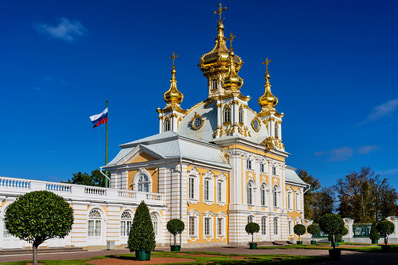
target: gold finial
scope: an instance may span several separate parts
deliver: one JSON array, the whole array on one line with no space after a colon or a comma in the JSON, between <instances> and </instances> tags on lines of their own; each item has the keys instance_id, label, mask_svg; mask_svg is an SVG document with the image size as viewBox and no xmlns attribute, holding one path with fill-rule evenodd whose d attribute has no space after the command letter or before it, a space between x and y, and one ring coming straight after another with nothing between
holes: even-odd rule
<instances>
[{"instance_id":1,"label":"gold finial","mask_svg":"<svg viewBox=\"0 0 398 265\"><path fill-rule=\"evenodd\" d=\"M170 58L172 61L172 67L171 74L172 76L170 80L170 86L169 90L164 93L164 99L167 104L175 105L179 105L182 101L183 99L183 95L177 88L176 71L174 61L178 56L173 52L171 57Z\"/></svg>"},{"instance_id":2,"label":"gold finial","mask_svg":"<svg viewBox=\"0 0 398 265\"><path fill-rule=\"evenodd\" d=\"M265 80L264 91L265 89L264 93L258 100L259 105L262 107L262 110L269 109L274 109L274 108L278 103L278 98L273 95L271 91L270 76L268 68L269 63L273 62L267 58L269 57L266 57L266 59L262 64L266 65Z\"/></svg>"},{"instance_id":3,"label":"gold finial","mask_svg":"<svg viewBox=\"0 0 398 265\"><path fill-rule=\"evenodd\" d=\"M230 41L230 51L233 51L233 47L232 44L233 40L237 37L234 35L232 34L234 33L230 33L230 38L225 39L228 41Z\"/></svg>"},{"instance_id":4,"label":"gold finial","mask_svg":"<svg viewBox=\"0 0 398 265\"><path fill-rule=\"evenodd\" d=\"M226 10L227 8L228 7L223 7L221 2L220 4L219 2L219 6L218 10L214 11L214 14L219 14L219 21L216 21L220 24L222 24L224 20L222 17L222 12Z\"/></svg>"},{"instance_id":5,"label":"gold finial","mask_svg":"<svg viewBox=\"0 0 398 265\"><path fill-rule=\"evenodd\" d=\"M179 56L177 55L173 52L172 51L172 56L168 58L172 60L172 65L174 68L175 64L174 63L175 59Z\"/></svg>"},{"instance_id":6,"label":"gold finial","mask_svg":"<svg viewBox=\"0 0 398 265\"><path fill-rule=\"evenodd\" d=\"M238 76L235 65L234 59L235 57L232 45L232 41L237 37L230 33L230 38L226 39L231 42L230 43L230 50L228 58L229 62L228 64L229 68L227 75L223 80L223 87L227 92L231 91L232 92L239 92L239 91L243 84L243 80L242 78Z\"/></svg>"},{"instance_id":7,"label":"gold finial","mask_svg":"<svg viewBox=\"0 0 398 265\"><path fill-rule=\"evenodd\" d=\"M266 72L268 72L268 67L269 63L273 62L271 61L273 60L269 60L267 56L266 59L262 64L266 65Z\"/></svg>"}]
</instances>

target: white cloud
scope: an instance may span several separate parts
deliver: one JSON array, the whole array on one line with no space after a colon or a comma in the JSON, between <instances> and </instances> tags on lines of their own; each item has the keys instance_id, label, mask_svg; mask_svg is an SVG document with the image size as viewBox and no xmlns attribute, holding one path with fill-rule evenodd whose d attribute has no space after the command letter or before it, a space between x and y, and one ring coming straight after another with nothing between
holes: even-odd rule
<instances>
[{"instance_id":1,"label":"white cloud","mask_svg":"<svg viewBox=\"0 0 398 265\"><path fill-rule=\"evenodd\" d=\"M315 151L314 156L321 156L325 154L325 152L323 151L318 151L320 152L316 152Z\"/></svg>"},{"instance_id":2,"label":"white cloud","mask_svg":"<svg viewBox=\"0 0 398 265\"><path fill-rule=\"evenodd\" d=\"M348 147L343 147L335 149L334 149L330 151L330 157L329 161L344 161L349 159L353 154L353 149Z\"/></svg>"},{"instance_id":3,"label":"white cloud","mask_svg":"<svg viewBox=\"0 0 398 265\"><path fill-rule=\"evenodd\" d=\"M386 175L398 175L398 168L394 168L396 169L383 170L378 172L378 174L385 176Z\"/></svg>"},{"instance_id":4,"label":"white cloud","mask_svg":"<svg viewBox=\"0 0 398 265\"><path fill-rule=\"evenodd\" d=\"M75 20L70 20L66 18L61 18L58 25L54 26L42 23L34 25L35 29L40 33L52 38L63 40L67 42L74 42L77 38L82 36L86 34L87 30L79 21Z\"/></svg>"},{"instance_id":5,"label":"white cloud","mask_svg":"<svg viewBox=\"0 0 398 265\"><path fill-rule=\"evenodd\" d=\"M398 99L392 99L394 100L390 100L374 108L368 116L367 119L367 121L373 121L377 120L394 112L394 111L398 109Z\"/></svg>"},{"instance_id":6,"label":"white cloud","mask_svg":"<svg viewBox=\"0 0 398 265\"><path fill-rule=\"evenodd\" d=\"M371 145L368 145L360 147L357 151L359 154L368 154L373 151L379 149L379 148L380 147Z\"/></svg>"}]
</instances>

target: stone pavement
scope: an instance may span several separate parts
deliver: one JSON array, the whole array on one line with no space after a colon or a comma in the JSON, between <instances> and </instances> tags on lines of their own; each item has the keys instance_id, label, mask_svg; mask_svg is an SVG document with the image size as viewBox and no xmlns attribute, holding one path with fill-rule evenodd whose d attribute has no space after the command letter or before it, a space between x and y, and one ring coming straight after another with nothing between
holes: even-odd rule
<instances>
[{"instance_id":1,"label":"stone pavement","mask_svg":"<svg viewBox=\"0 0 398 265\"><path fill-rule=\"evenodd\" d=\"M183 251L191 251L218 252L224 254L232 254L243 255L250 254L259 255L263 254L274 255L296 255L319 256L328 256L328 250L296 249L262 249L252 250L247 247L215 247L211 248L184 248ZM342 251L342 258L338 261L334 261L330 260L311 264L322 265L330 265L341 264L354 265L375 264L398 265L398 252L384 253L381 252L365 253L349 251ZM68 252L46 253L39 253L39 260L62 260L85 259L100 256L120 254L128 254L129 250L103 250L99 251L88 251ZM17 254L0 256L0 262L21 261L32 260L32 253L27 253L25 254ZM157 248L156 251L169 251L169 248Z\"/></svg>"}]
</instances>

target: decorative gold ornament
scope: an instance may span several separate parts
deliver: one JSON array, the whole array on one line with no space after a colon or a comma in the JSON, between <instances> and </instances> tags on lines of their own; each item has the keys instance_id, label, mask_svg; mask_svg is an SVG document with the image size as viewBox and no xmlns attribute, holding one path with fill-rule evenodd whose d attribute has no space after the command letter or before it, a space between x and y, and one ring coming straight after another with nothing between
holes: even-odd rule
<instances>
[{"instance_id":1,"label":"decorative gold ornament","mask_svg":"<svg viewBox=\"0 0 398 265\"><path fill-rule=\"evenodd\" d=\"M171 72L172 76L170 82L170 86L169 90L164 93L164 99L168 106L169 105L180 105L183 100L183 95L182 93L178 91L177 86L176 73L176 69L174 64L174 60L179 56L173 52L171 57L170 58L172 61L172 68Z\"/></svg>"},{"instance_id":2,"label":"decorative gold ornament","mask_svg":"<svg viewBox=\"0 0 398 265\"><path fill-rule=\"evenodd\" d=\"M260 120L256 117L252 120L251 125L252 127L255 132L259 132L261 125L261 124Z\"/></svg>"},{"instance_id":3,"label":"decorative gold ornament","mask_svg":"<svg viewBox=\"0 0 398 265\"><path fill-rule=\"evenodd\" d=\"M265 80L266 80L265 85L264 84L265 89L264 93L258 100L259 105L262 107L262 112L269 110L273 110L274 108L278 103L278 98L277 98L273 95L271 91L270 76L268 68L269 63L273 61L269 60L268 61L268 56L265 61L265 62L262 63L266 65Z\"/></svg>"},{"instance_id":4,"label":"decorative gold ornament","mask_svg":"<svg viewBox=\"0 0 398 265\"><path fill-rule=\"evenodd\" d=\"M264 141L259 144L265 146L266 151L268 151L272 149L277 149L284 150L284 145L280 139L275 137L269 137L265 139L264 140Z\"/></svg>"},{"instance_id":5,"label":"decorative gold ornament","mask_svg":"<svg viewBox=\"0 0 398 265\"><path fill-rule=\"evenodd\" d=\"M192 119L191 120L191 126L194 130L198 130L203 126L204 122L202 116L200 115L195 112L195 113Z\"/></svg>"}]
</instances>

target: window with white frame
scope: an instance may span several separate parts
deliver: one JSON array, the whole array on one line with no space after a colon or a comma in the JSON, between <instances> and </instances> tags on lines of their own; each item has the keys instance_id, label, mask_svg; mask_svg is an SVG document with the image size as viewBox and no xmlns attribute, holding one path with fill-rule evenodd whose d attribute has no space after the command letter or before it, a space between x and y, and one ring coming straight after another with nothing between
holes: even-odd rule
<instances>
[{"instance_id":1,"label":"window with white frame","mask_svg":"<svg viewBox=\"0 0 398 265\"><path fill-rule=\"evenodd\" d=\"M189 199L195 199L195 177L193 176L189 176Z\"/></svg>"},{"instance_id":2,"label":"window with white frame","mask_svg":"<svg viewBox=\"0 0 398 265\"><path fill-rule=\"evenodd\" d=\"M278 188L275 184L273 191L273 203L274 207L278 207L279 205L279 199L278 201L279 193L278 195L279 191Z\"/></svg>"},{"instance_id":3,"label":"window with white frame","mask_svg":"<svg viewBox=\"0 0 398 265\"><path fill-rule=\"evenodd\" d=\"M138 179L138 191L146 192L150 192L150 183L151 185L150 178L145 174L141 174Z\"/></svg>"},{"instance_id":4,"label":"window with white frame","mask_svg":"<svg viewBox=\"0 0 398 265\"><path fill-rule=\"evenodd\" d=\"M218 236L222 236L224 235L223 230L224 230L223 228L224 218L222 218L218 217L217 220L217 234Z\"/></svg>"},{"instance_id":5,"label":"window with white frame","mask_svg":"<svg viewBox=\"0 0 398 265\"><path fill-rule=\"evenodd\" d=\"M298 191L296 191L296 211L300 211L300 192Z\"/></svg>"},{"instance_id":6,"label":"window with white frame","mask_svg":"<svg viewBox=\"0 0 398 265\"><path fill-rule=\"evenodd\" d=\"M155 237L157 237L159 233L159 217L157 213L154 212L150 214L151 219L153 227L154 233L155 233Z\"/></svg>"},{"instance_id":7,"label":"window with white frame","mask_svg":"<svg viewBox=\"0 0 398 265\"><path fill-rule=\"evenodd\" d=\"M196 218L198 218L194 216L190 216L189 219L189 236L196 236Z\"/></svg>"},{"instance_id":8,"label":"window with white frame","mask_svg":"<svg viewBox=\"0 0 398 265\"><path fill-rule=\"evenodd\" d=\"M288 224L288 228L290 236L291 235L293 234L293 225L292 221L289 221Z\"/></svg>"},{"instance_id":9,"label":"window with white frame","mask_svg":"<svg viewBox=\"0 0 398 265\"><path fill-rule=\"evenodd\" d=\"M127 211L124 211L121 216L121 225L120 232L121 236L129 236L130 231L133 219L132 220L132 216L131 212Z\"/></svg>"},{"instance_id":10,"label":"window with white frame","mask_svg":"<svg viewBox=\"0 0 398 265\"><path fill-rule=\"evenodd\" d=\"M264 182L261 186L260 192L261 196L260 194L261 198L261 205L263 206L267 206L267 187L265 183Z\"/></svg>"},{"instance_id":11,"label":"window with white frame","mask_svg":"<svg viewBox=\"0 0 398 265\"><path fill-rule=\"evenodd\" d=\"M223 174L221 174L217 176L216 181L216 200L218 204L223 205L225 202L226 204L226 181L227 179L225 175Z\"/></svg>"},{"instance_id":12,"label":"window with white frame","mask_svg":"<svg viewBox=\"0 0 398 265\"><path fill-rule=\"evenodd\" d=\"M265 216L264 215L261 219L261 231L262 235L266 235L266 229L267 221L267 217Z\"/></svg>"},{"instance_id":13,"label":"window with white frame","mask_svg":"<svg viewBox=\"0 0 398 265\"><path fill-rule=\"evenodd\" d=\"M223 182L220 180L218 180L217 183L217 202L223 202Z\"/></svg>"},{"instance_id":14,"label":"window with white frame","mask_svg":"<svg viewBox=\"0 0 398 265\"><path fill-rule=\"evenodd\" d=\"M189 171L188 184L188 198L190 203L196 203L199 199L199 177L200 173L195 169L197 168L193 168L193 169ZM212 198L211 192L211 188L209 191L210 198Z\"/></svg>"},{"instance_id":15,"label":"window with white frame","mask_svg":"<svg viewBox=\"0 0 398 265\"><path fill-rule=\"evenodd\" d=\"M213 90L217 89L217 79L213 79L212 82L212 88Z\"/></svg>"},{"instance_id":16,"label":"window with white frame","mask_svg":"<svg viewBox=\"0 0 398 265\"><path fill-rule=\"evenodd\" d=\"M275 123L275 137L277 137L278 139L279 135L279 127L278 123Z\"/></svg>"},{"instance_id":17,"label":"window with white frame","mask_svg":"<svg viewBox=\"0 0 398 265\"><path fill-rule=\"evenodd\" d=\"M260 171L261 173L265 173L265 165L262 161L260 164Z\"/></svg>"},{"instance_id":18,"label":"window with white frame","mask_svg":"<svg viewBox=\"0 0 398 265\"><path fill-rule=\"evenodd\" d=\"M277 175L277 167L276 166L272 166L272 173L273 175Z\"/></svg>"},{"instance_id":19,"label":"window with white frame","mask_svg":"<svg viewBox=\"0 0 398 265\"><path fill-rule=\"evenodd\" d=\"M213 219L209 217L205 217L204 220L204 235L207 236L211 236L211 219Z\"/></svg>"},{"instance_id":20,"label":"window with white frame","mask_svg":"<svg viewBox=\"0 0 398 265\"><path fill-rule=\"evenodd\" d=\"M239 123L243 123L243 109L241 106L239 109Z\"/></svg>"},{"instance_id":21,"label":"window with white frame","mask_svg":"<svg viewBox=\"0 0 398 265\"><path fill-rule=\"evenodd\" d=\"M224 108L224 122L231 122L231 111L230 106L229 108L228 106Z\"/></svg>"},{"instance_id":22,"label":"window with white frame","mask_svg":"<svg viewBox=\"0 0 398 265\"><path fill-rule=\"evenodd\" d=\"M249 157L247 160L247 169L251 170L252 168L252 161Z\"/></svg>"},{"instance_id":23,"label":"window with white frame","mask_svg":"<svg viewBox=\"0 0 398 265\"><path fill-rule=\"evenodd\" d=\"M274 234L277 235L278 235L278 219L276 216L273 220L274 226Z\"/></svg>"},{"instance_id":24,"label":"window with white frame","mask_svg":"<svg viewBox=\"0 0 398 265\"><path fill-rule=\"evenodd\" d=\"M210 194L209 196L210 188L210 180L208 179L204 179L204 199L205 201L209 201L210 199Z\"/></svg>"},{"instance_id":25,"label":"window with white frame","mask_svg":"<svg viewBox=\"0 0 398 265\"><path fill-rule=\"evenodd\" d=\"M165 121L164 126L164 130L165 132L170 131L171 127L170 124L170 120L167 118Z\"/></svg>"},{"instance_id":26,"label":"window with white frame","mask_svg":"<svg viewBox=\"0 0 398 265\"><path fill-rule=\"evenodd\" d=\"M290 189L288 192L288 200L287 198L288 204L288 210L292 210L292 204L293 206L292 199L293 199L292 196L292 192Z\"/></svg>"},{"instance_id":27,"label":"window with white frame","mask_svg":"<svg viewBox=\"0 0 398 265\"><path fill-rule=\"evenodd\" d=\"M99 210L94 209L90 211L88 218L88 237L97 237L101 236L101 230L102 224L101 226L102 218L101 214Z\"/></svg>"},{"instance_id":28,"label":"window with white frame","mask_svg":"<svg viewBox=\"0 0 398 265\"><path fill-rule=\"evenodd\" d=\"M204 176L203 188L204 196L204 201L208 203L214 201L214 174L210 171L208 171Z\"/></svg>"},{"instance_id":29,"label":"window with white frame","mask_svg":"<svg viewBox=\"0 0 398 265\"><path fill-rule=\"evenodd\" d=\"M249 205L253 205L253 192L254 186L252 182L253 181L249 181L249 183L247 185L247 204Z\"/></svg>"},{"instance_id":30,"label":"window with white frame","mask_svg":"<svg viewBox=\"0 0 398 265\"><path fill-rule=\"evenodd\" d=\"M248 223L253 223L254 219L254 216L250 215L249 217L248 215Z\"/></svg>"}]
</instances>

